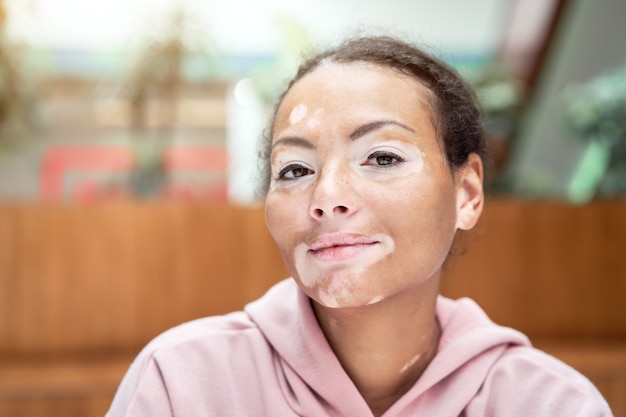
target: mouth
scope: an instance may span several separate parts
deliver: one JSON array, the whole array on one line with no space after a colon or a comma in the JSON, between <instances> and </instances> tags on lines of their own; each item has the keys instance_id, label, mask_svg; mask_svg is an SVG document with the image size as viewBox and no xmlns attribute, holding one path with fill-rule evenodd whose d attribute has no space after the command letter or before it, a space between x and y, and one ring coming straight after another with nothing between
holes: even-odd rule
<instances>
[{"instance_id":1,"label":"mouth","mask_svg":"<svg viewBox=\"0 0 626 417\"><path fill-rule=\"evenodd\" d=\"M345 261L358 255L374 246L381 244L378 240L368 236L348 233L336 233L320 236L311 242L308 249L308 253L318 260L325 262L338 262Z\"/></svg>"}]
</instances>

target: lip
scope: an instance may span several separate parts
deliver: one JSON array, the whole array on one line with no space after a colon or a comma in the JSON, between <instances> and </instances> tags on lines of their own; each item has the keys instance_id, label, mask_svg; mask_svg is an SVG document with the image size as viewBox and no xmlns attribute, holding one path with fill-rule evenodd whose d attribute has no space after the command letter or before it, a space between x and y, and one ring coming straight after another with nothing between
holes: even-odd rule
<instances>
[{"instance_id":1,"label":"lip","mask_svg":"<svg viewBox=\"0 0 626 417\"><path fill-rule=\"evenodd\" d=\"M309 245L307 252L319 261L330 262L339 262L347 260L356 256L374 246L378 245L380 241L372 237L365 235L350 233L335 233L322 235L312 241Z\"/></svg>"}]
</instances>

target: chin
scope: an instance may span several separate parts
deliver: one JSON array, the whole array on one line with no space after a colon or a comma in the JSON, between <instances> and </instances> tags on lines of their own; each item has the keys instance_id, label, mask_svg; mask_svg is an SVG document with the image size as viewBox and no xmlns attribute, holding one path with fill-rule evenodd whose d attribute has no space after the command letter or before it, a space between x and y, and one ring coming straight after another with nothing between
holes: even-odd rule
<instances>
[{"instance_id":1,"label":"chin","mask_svg":"<svg viewBox=\"0 0 626 417\"><path fill-rule=\"evenodd\" d=\"M322 306L330 308L355 308L373 305L382 301L385 297L380 294L373 295L366 291L364 292L362 288L356 288L348 286L336 286L336 285L326 289L322 288L317 288L313 297L312 298Z\"/></svg>"}]
</instances>

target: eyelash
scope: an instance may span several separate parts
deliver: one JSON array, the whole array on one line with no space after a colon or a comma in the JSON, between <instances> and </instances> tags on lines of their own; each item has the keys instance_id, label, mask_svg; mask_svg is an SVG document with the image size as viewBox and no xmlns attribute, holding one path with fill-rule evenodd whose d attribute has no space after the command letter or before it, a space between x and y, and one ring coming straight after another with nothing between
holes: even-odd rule
<instances>
[{"instance_id":1,"label":"eyelash","mask_svg":"<svg viewBox=\"0 0 626 417\"><path fill-rule=\"evenodd\" d=\"M310 169L305 167L300 164L290 164L279 171L276 178L277 180L281 180L290 181L302 177L306 175L310 175L313 171ZM285 177L290 172L296 171L297 170L303 170L307 172L303 174L291 177Z\"/></svg>"},{"instance_id":2,"label":"eyelash","mask_svg":"<svg viewBox=\"0 0 626 417\"><path fill-rule=\"evenodd\" d=\"M400 156L394 153L387 151L377 151L370 154L367 158L368 163L373 160L377 160L375 166L383 168L389 168L404 163L406 160ZM395 160L387 164L380 164L378 160L380 158L385 158Z\"/></svg>"},{"instance_id":3,"label":"eyelash","mask_svg":"<svg viewBox=\"0 0 626 417\"><path fill-rule=\"evenodd\" d=\"M313 170L307 168L300 164L290 164L279 171L275 179L279 180L290 181L313 173ZM376 161L377 163L372 165L385 169L399 165L405 162L406 160L397 154L387 151L375 151L367 157L367 162L381 158L391 159L392 162L385 164L381 164L380 161ZM293 175L293 177L287 177L287 174L296 171L305 171L300 173L300 175Z\"/></svg>"}]
</instances>

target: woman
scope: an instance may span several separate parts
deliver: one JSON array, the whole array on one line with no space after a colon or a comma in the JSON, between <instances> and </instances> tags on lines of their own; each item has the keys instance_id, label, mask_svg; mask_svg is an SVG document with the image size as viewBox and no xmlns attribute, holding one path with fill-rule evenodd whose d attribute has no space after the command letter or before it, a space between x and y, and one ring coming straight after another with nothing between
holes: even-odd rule
<instances>
[{"instance_id":1,"label":"woman","mask_svg":"<svg viewBox=\"0 0 626 417\"><path fill-rule=\"evenodd\" d=\"M129 370L107 415L111 416L407 416L412 415L463 416L602 416L611 415L608 406L590 382L568 366L532 348L524 334L492 324L478 306L468 299L454 301L438 296L441 271L457 230L471 229L479 219L484 201L482 185L484 144L478 110L470 91L453 70L410 45L388 37L353 39L304 63L280 100L264 143L266 222L292 275L242 312L195 321L166 332L146 347Z\"/></svg>"}]
</instances>

